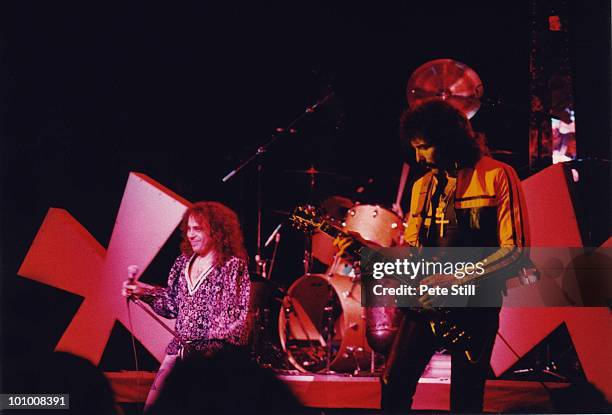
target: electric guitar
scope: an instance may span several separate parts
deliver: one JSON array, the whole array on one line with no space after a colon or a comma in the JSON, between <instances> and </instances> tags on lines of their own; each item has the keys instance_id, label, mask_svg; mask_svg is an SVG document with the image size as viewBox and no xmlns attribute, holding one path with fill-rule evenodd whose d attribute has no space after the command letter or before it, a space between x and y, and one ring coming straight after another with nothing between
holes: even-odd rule
<instances>
[{"instance_id":1,"label":"electric guitar","mask_svg":"<svg viewBox=\"0 0 612 415\"><path fill-rule=\"evenodd\" d=\"M469 329L453 318L453 310L449 308L431 308L415 307L415 311L425 315L429 321L432 332L440 341L443 348L450 350L458 350L463 351L470 362L477 363L480 353L472 346L472 336ZM317 209L311 206L297 206L289 218L293 226L305 232L320 231L334 238L342 238L346 246L345 250L359 261L363 252L368 249L368 255L380 255L382 260L386 259L379 252L371 249L366 242L344 231L337 225L332 223L324 218ZM462 284L459 280L455 283Z\"/></svg>"}]
</instances>

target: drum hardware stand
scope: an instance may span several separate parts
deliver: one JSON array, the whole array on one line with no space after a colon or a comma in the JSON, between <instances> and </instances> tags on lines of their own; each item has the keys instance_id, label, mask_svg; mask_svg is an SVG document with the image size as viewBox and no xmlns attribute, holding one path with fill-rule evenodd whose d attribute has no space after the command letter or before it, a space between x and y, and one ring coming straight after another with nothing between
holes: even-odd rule
<instances>
[{"instance_id":1,"label":"drum hardware stand","mask_svg":"<svg viewBox=\"0 0 612 415\"><path fill-rule=\"evenodd\" d=\"M348 346L345 353L344 353L343 357L347 358L351 357L350 358L354 359L356 366L356 368L351 375L356 376L363 372L360 366L360 365L358 356L364 354L364 350L361 346L356 348L352 346Z\"/></svg>"},{"instance_id":2,"label":"drum hardware stand","mask_svg":"<svg viewBox=\"0 0 612 415\"><path fill-rule=\"evenodd\" d=\"M370 357L370 369L369 373L373 375L376 373L376 352L373 350L371 350Z\"/></svg>"},{"instance_id":3,"label":"drum hardware stand","mask_svg":"<svg viewBox=\"0 0 612 415\"><path fill-rule=\"evenodd\" d=\"M514 370L513 373L516 374L526 374L524 373L547 375L555 378L560 381L568 381L568 378L559 373L559 368L554 360L553 356L552 356L550 344L545 344L544 357L536 360L532 367L527 368L523 369ZM498 331L498 335L501 336L501 335Z\"/></svg>"},{"instance_id":4,"label":"drum hardware stand","mask_svg":"<svg viewBox=\"0 0 612 415\"><path fill-rule=\"evenodd\" d=\"M285 333L285 348L288 355L290 355L289 350L290 326L289 327L290 315L292 314L294 315L301 329L305 335L308 343L312 344L315 342L311 338L293 304L293 297L287 293L284 300L282 305L285 318L285 325L284 329ZM328 346L327 345L322 337L319 341L323 342L322 347ZM304 366L304 362L298 362L300 366ZM284 304L286 300L288 304ZM308 362L311 364L313 362Z\"/></svg>"},{"instance_id":5,"label":"drum hardware stand","mask_svg":"<svg viewBox=\"0 0 612 415\"><path fill-rule=\"evenodd\" d=\"M267 262L263 260L262 268L263 266L263 272L262 276L270 281L273 271L277 252L281 237L280 229L281 229L285 222L280 222L277 226L267 239L264 245L266 249L273 240L275 243L272 255L272 259L269 262L270 266L269 267L269 272L266 273L266 268Z\"/></svg>"},{"instance_id":6,"label":"drum hardware stand","mask_svg":"<svg viewBox=\"0 0 612 415\"><path fill-rule=\"evenodd\" d=\"M307 107L305 111L292 121L289 124L286 128L277 128L264 145L260 145L254 153L226 175L222 178L222 182L226 182L255 160L257 161L257 234L255 262L256 268L255 273L261 275L262 267L265 261L262 255L262 243L261 239L262 219L262 182L263 156L274 143L281 137L288 134L293 134L297 133L297 125L334 98L335 92L332 91L322 98L312 106Z\"/></svg>"},{"instance_id":7,"label":"drum hardware stand","mask_svg":"<svg viewBox=\"0 0 612 415\"><path fill-rule=\"evenodd\" d=\"M331 278L335 274L331 271L335 270L338 265L339 261L339 258L337 254L338 253L334 254L332 264L328 268L326 272L327 277Z\"/></svg>"},{"instance_id":8,"label":"drum hardware stand","mask_svg":"<svg viewBox=\"0 0 612 415\"><path fill-rule=\"evenodd\" d=\"M364 372L364 373L368 373L373 376L377 376L376 367L376 363L377 353L373 350L375 349L371 349L370 356L370 369L368 372ZM365 312L365 307L362 307L361 324L364 324L367 328L367 318Z\"/></svg>"},{"instance_id":9,"label":"drum hardware stand","mask_svg":"<svg viewBox=\"0 0 612 415\"><path fill-rule=\"evenodd\" d=\"M342 293L345 298L352 298L354 289L357 284L356 279L358 279L354 276L349 278L351 278L351 287L349 291L346 291ZM355 322L354 324L356 324Z\"/></svg>"},{"instance_id":10,"label":"drum hardware stand","mask_svg":"<svg viewBox=\"0 0 612 415\"><path fill-rule=\"evenodd\" d=\"M342 259L342 255L338 255L338 252L336 252L333 257L333 261L332 263L328 269L326 275L331 278L334 274L333 270L336 270Z\"/></svg>"},{"instance_id":11,"label":"drum hardware stand","mask_svg":"<svg viewBox=\"0 0 612 415\"><path fill-rule=\"evenodd\" d=\"M324 308L325 313L327 318L327 331L326 335L327 347L327 352L326 361L325 374L334 374L335 372L331 370L331 364L332 346L334 325L333 316L334 307L333 303L334 293L332 286L328 284L328 299L327 303Z\"/></svg>"},{"instance_id":12,"label":"drum hardware stand","mask_svg":"<svg viewBox=\"0 0 612 415\"><path fill-rule=\"evenodd\" d=\"M304 257L303 260L305 274L310 274L313 267L312 242L312 231L308 231L305 235ZM309 196L308 205L313 207L314 203L314 191L316 183L316 170L311 163L311 167L308 169L310 178L309 183Z\"/></svg>"},{"instance_id":13,"label":"drum hardware stand","mask_svg":"<svg viewBox=\"0 0 612 415\"><path fill-rule=\"evenodd\" d=\"M305 236L305 240L303 258L304 273L308 275L311 273L312 268L313 264L312 247L312 233L308 232Z\"/></svg>"},{"instance_id":14,"label":"drum hardware stand","mask_svg":"<svg viewBox=\"0 0 612 415\"><path fill-rule=\"evenodd\" d=\"M308 275L310 274L313 267L312 242L312 230L305 233L304 253L303 257L304 273ZM313 207L314 199L314 190L316 182L316 178L315 174L316 170L312 164L308 171L311 171L310 175L309 186L309 190L308 205Z\"/></svg>"},{"instance_id":15,"label":"drum hardware stand","mask_svg":"<svg viewBox=\"0 0 612 415\"><path fill-rule=\"evenodd\" d=\"M263 366L271 366L273 361L278 362L283 353L271 340L269 330L269 325L270 307L266 305L258 307L256 314L256 321L253 329L259 332L261 340L254 344L253 350L253 354L257 363ZM271 234L264 245L266 248L273 240L275 244L269 268L266 276L266 263L263 264L264 277L268 282L268 284L273 286L276 291L285 295L286 293L284 288L274 283L271 279L281 235L280 230L284 223L280 223Z\"/></svg>"},{"instance_id":16,"label":"drum hardware stand","mask_svg":"<svg viewBox=\"0 0 612 415\"><path fill-rule=\"evenodd\" d=\"M264 155L275 142L283 136L297 133L297 125L308 117L308 115L315 113L319 108L334 98L335 93L332 91L325 96L313 105L309 107L289 124L286 128L277 128L267 141L262 145L260 145L254 153L243 161L235 168L222 178L222 182L226 182L254 161L256 160L256 183L257 223L256 254L255 257L255 274L259 275L266 279L270 279L274 264L275 255L279 240L278 235L279 225L275 230L270 238L276 236L276 244L272 261L270 265L270 273L268 274L266 269L267 261L262 254L262 242L261 238L263 209L262 202L263 163ZM310 264L311 258L307 257L309 262L305 264L310 272ZM264 309L264 314L269 313L269 309ZM273 347L268 340L265 344Z\"/></svg>"},{"instance_id":17,"label":"drum hardware stand","mask_svg":"<svg viewBox=\"0 0 612 415\"><path fill-rule=\"evenodd\" d=\"M269 325L269 321L270 309L266 307L257 311L257 319L255 325L260 334L261 338L259 345L255 345L252 351L255 362L263 367L272 367L276 364L282 366L279 368L287 368L288 366L284 360L284 353L270 340L270 334L268 329Z\"/></svg>"}]
</instances>

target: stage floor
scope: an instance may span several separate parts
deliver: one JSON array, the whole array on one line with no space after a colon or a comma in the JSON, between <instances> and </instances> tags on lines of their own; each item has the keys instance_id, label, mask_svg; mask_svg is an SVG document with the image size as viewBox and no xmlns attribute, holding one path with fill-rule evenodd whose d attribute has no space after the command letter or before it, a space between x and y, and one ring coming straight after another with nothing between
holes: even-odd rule
<instances>
[{"instance_id":1,"label":"stage floor","mask_svg":"<svg viewBox=\"0 0 612 415\"><path fill-rule=\"evenodd\" d=\"M334 374L309 374L285 371L278 374L278 378L285 382L306 407L319 408L378 409L380 400L380 385L378 376L361 375L357 376ZM485 397L485 412L547 412L551 411L549 395L543 385L538 382L498 380L490 380L486 382ZM448 411L450 390L450 360L448 356L435 355L419 382L414 399L413 409L419 410ZM131 372L106 372L120 403L144 402L156 372ZM546 386L550 389L567 387L568 383L547 382Z\"/></svg>"}]
</instances>

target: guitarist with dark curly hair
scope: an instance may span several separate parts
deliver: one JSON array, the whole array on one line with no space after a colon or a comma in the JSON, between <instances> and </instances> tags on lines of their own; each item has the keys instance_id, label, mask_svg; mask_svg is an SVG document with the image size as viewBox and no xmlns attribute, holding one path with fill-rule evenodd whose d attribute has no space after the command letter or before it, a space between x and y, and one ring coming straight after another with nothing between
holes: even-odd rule
<instances>
[{"instance_id":1,"label":"guitarist with dark curly hair","mask_svg":"<svg viewBox=\"0 0 612 415\"><path fill-rule=\"evenodd\" d=\"M500 247L486 260L485 275L515 266L521 259L521 248L527 245L527 227L524 200L516 172L510 166L489 157L483 137L473 131L470 122L462 113L443 101L433 101L403 113L400 122L400 136L404 143L410 145L415 153L417 162L429 171L413 185L404 240L405 245L417 247ZM404 319L392 346L382 378L381 408L386 412L394 413L410 409L417 383L434 352L441 347L438 339L432 332L429 320L421 313L406 310ZM499 323L499 307L464 307L451 310L455 319L471 328L473 348L480 352L472 356L459 350L452 351L451 412L482 412L485 380L490 367L489 363ZM441 282L440 278L455 278L435 275L424 279L421 283L435 285ZM432 305L432 298L425 296L419 300L426 307ZM499 305L503 287L498 280Z\"/></svg>"}]
</instances>

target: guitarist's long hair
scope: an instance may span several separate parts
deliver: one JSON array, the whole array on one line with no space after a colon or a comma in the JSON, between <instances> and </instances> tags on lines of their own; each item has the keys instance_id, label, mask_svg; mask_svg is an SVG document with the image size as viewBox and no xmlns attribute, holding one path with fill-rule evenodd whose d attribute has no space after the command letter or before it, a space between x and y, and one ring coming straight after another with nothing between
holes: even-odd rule
<instances>
[{"instance_id":1,"label":"guitarist's long hair","mask_svg":"<svg viewBox=\"0 0 612 415\"><path fill-rule=\"evenodd\" d=\"M218 202L212 201L201 201L193 204L185 213L181 222L180 227L182 233L181 252L185 255L190 256L193 252L191 245L187 237L187 225L189 217L193 216L201 226L205 228L208 232L213 244L213 250L217 253L216 258L216 265L222 265L233 256L248 261L248 257L244 245L243 233L236 213L228 207Z\"/></svg>"},{"instance_id":2,"label":"guitarist's long hair","mask_svg":"<svg viewBox=\"0 0 612 415\"><path fill-rule=\"evenodd\" d=\"M413 109L409 109L403 112L400 118L399 136L403 146L410 148L410 141L419 138L436 147L437 151L448 161L458 163L460 167L473 167L482 156L489 154L484 134L475 132L466 116L451 105L441 100L436 100L421 105Z\"/></svg>"}]
</instances>

